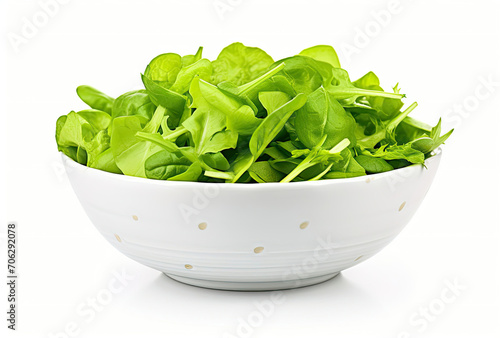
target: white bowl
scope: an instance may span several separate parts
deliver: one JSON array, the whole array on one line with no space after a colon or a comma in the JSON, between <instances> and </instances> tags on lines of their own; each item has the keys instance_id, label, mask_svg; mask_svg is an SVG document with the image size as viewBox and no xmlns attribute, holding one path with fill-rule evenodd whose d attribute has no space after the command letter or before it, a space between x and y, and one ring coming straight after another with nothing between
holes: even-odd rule
<instances>
[{"instance_id":1,"label":"white bowl","mask_svg":"<svg viewBox=\"0 0 500 338\"><path fill-rule=\"evenodd\" d=\"M88 216L104 237L119 251L136 261L165 273L175 280L197 286L229 290L273 290L307 286L328 280L340 272L373 256L389 243L409 221L423 200L435 176L442 155L438 153L426 161L425 166L416 165L380 174L354 178L310 182L253 184L227 184L161 181L118 175L82 166L63 155L63 161L73 188Z\"/></svg>"}]
</instances>

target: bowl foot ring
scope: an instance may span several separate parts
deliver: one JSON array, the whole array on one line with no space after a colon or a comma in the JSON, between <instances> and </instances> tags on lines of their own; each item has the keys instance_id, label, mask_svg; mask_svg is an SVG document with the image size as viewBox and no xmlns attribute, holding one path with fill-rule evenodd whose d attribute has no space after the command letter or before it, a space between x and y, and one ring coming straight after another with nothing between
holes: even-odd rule
<instances>
[{"instance_id":1,"label":"bowl foot ring","mask_svg":"<svg viewBox=\"0 0 500 338\"><path fill-rule=\"evenodd\" d=\"M185 277L167 273L165 275L174 280L188 285L212 289L232 291L270 291L291 289L309 286L325 282L339 275L339 271L335 273L304 279L280 281L262 282L237 282L217 281L200 279Z\"/></svg>"}]
</instances>

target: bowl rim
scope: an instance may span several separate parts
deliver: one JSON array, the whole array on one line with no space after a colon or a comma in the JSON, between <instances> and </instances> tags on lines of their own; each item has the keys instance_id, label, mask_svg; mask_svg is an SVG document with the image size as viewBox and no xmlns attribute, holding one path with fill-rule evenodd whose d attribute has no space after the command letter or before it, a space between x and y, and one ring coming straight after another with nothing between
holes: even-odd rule
<instances>
[{"instance_id":1,"label":"bowl rim","mask_svg":"<svg viewBox=\"0 0 500 338\"><path fill-rule=\"evenodd\" d=\"M403 172L410 172L427 167L431 162L439 161L442 155L442 149L438 148L432 153L430 157L425 160L424 164L414 164L404 167L381 173L348 178L329 179L314 181L289 182L284 184L279 182L259 183L217 183L205 182L183 181L176 181L158 180L121 174L113 173L83 165L70 158L61 152L63 163L66 169L69 167L80 171L87 171L96 175L107 176L111 178L124 181L158 185L163 185L173 187L177 186L202 187L215 187L213 186L223 187L223 189L237 189L245 187L244 189L273 189L279 186L283 190L291 187L296 188L317 187L327 185L333 185L346 184L360 182L366 182L368 177L371 181L377 179L387 178L391 176L398 176ZM407 177L408 173L400 176Z\"/></svg>"}]
</instances>

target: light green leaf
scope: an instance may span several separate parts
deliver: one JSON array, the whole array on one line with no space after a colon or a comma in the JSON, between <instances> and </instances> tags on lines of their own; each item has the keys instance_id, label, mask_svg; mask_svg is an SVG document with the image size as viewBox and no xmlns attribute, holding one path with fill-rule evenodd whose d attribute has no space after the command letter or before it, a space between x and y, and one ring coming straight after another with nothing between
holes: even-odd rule
<instances>
[{"instance_id":1,"label":"light green leaf","mask_svg":"<svg viewBox=\"0 0 500 338\"><path fill-rule=\"evenodd\" d=\"M87 104L93 109L103 111L111 115L112 111L112 108L114 104L114 99L107 95L92 87L88 86L79 86L77 89L77 93L81 100Z\"/></svg>"},{"instance_id":2,"label":"light green leaf","mask_svg":"<svg viewBox=\"0 0 500 338\"><path fill-rule=\"evenodd\" d=\"M137 132L152 133L156 133L166 110L162 107L158 107L151 120L143 129L142 127L139 118L135 116L129 116L116 118L113 122L113 133L111 139L111 147L117 166L125 175L141 177L146 177L145 170L145 161L153 154L159 151L161 148L152 146L150 142L142 140L136 137Z\"/></svg>"},{"instance_id":3,"label":"light green leaf","mask_svg":"<svg viewBox=\"0 0 500 338\"><path fill-rule=\"evenodd\" d=\"M340 65L339 59L336 52L333 47L326 45L318 45L305 49L298 54L300 55L307 56L319 61L323 62L328 63L334 67L338 68L342 67Z\"/></svg>"},{"instance_id":4,"label":"light green leaf","mask_svg":"<svg viewBox=\"0 0 500 338\"><path fill-rule=\"evenodd\" d=\"M213 63L213 83L216 84L227 81L237 85L241 85L249 82L263 74L274 61L267 53L260 49L255 47L249 47L245 46L241 43L233 43L222 50L218 57Z\"/></svg>"}]
</instances>

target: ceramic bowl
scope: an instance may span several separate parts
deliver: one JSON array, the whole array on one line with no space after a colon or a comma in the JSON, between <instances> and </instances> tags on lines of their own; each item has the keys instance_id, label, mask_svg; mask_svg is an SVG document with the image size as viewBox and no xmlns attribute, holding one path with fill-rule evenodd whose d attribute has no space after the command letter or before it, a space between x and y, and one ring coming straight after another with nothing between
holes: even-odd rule
<instances>
[{"instance_id":1,"label":"ceramic bowl","mask_svg":"<svg viewBox=\"0 0 500 338\"><path fill-rule=\"evenodd\" d=\"M201 287L230 290L274 290L307 286L328 280L344 270L362 262L376 254L397 236L417 210L431 185L440 161L441 152L426 160L425 166L415 165L380 174L354 178L308 182L253 184L227 184L161 181L118 175L82 166L63 155L63 160L70 182L83 207L96 228L118 250L135 261L160 271L177 281Z\"/></svg>"}]
</instances>

